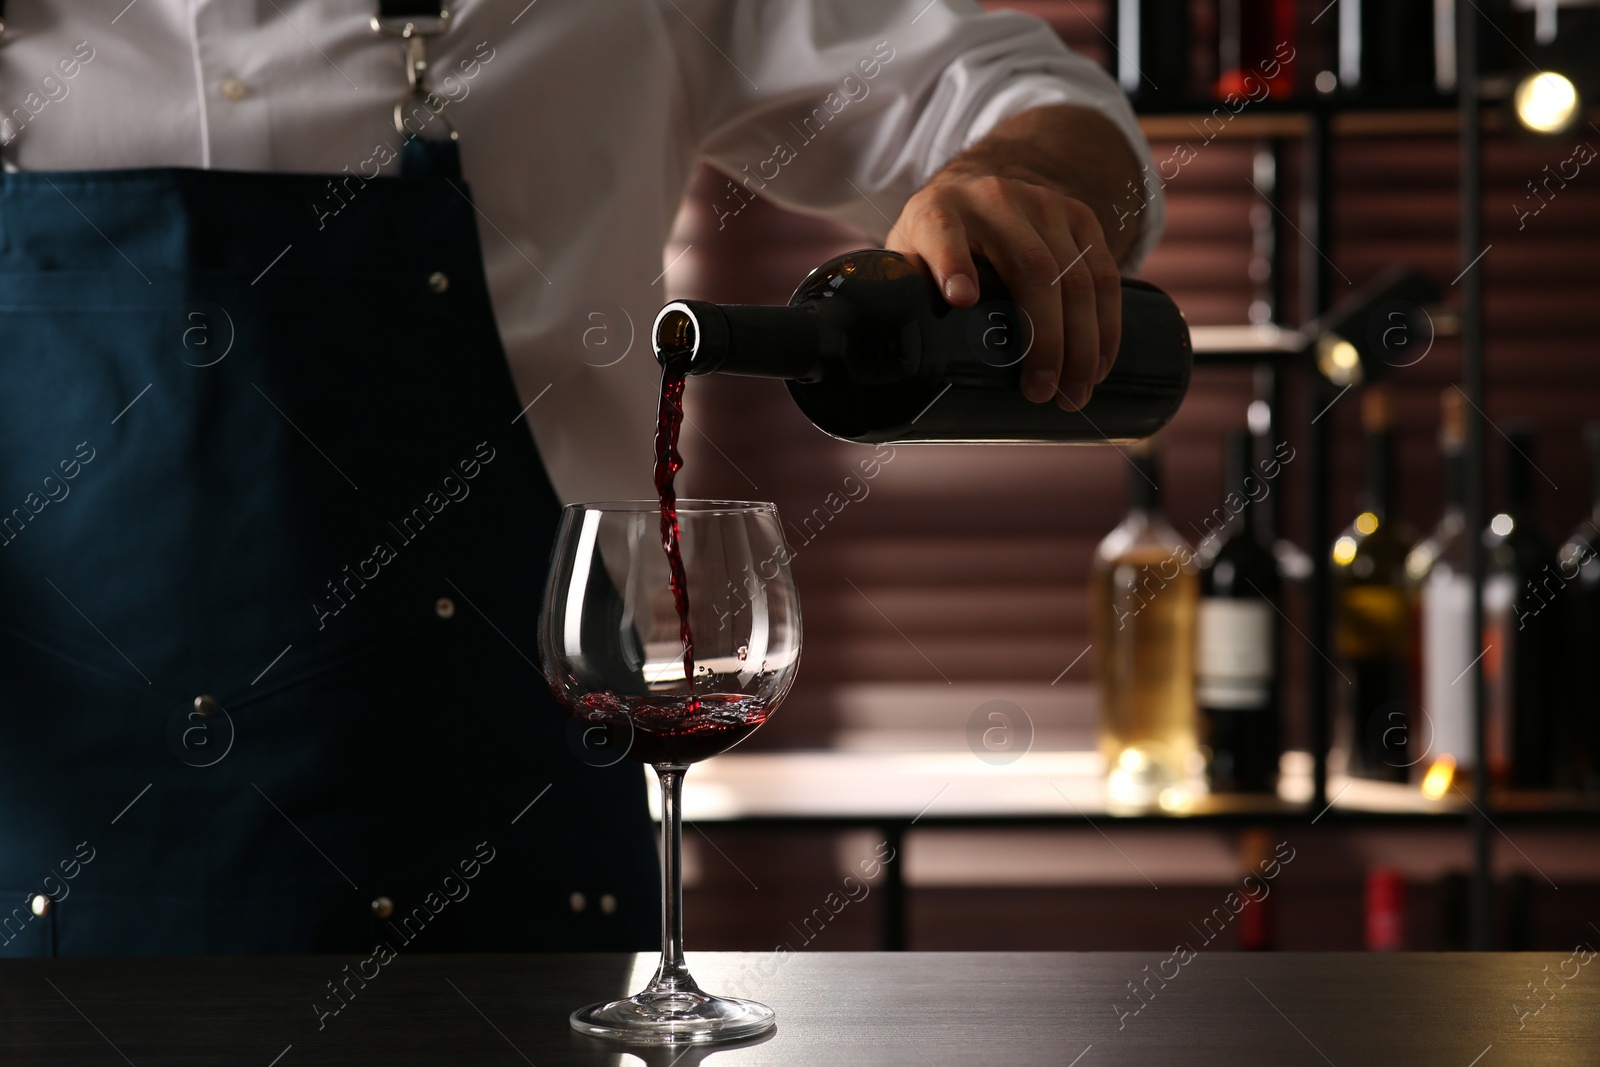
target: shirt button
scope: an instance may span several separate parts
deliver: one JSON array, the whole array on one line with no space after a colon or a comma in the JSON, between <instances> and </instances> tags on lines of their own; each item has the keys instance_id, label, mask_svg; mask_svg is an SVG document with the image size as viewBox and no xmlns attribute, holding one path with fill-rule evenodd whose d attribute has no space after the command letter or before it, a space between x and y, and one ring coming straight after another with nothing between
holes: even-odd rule
<instances>
[{"instance_id":1,"label":"shirt button","mask_svg":"<svg viewBox=\"0 0 1600 1067\"><path fill-rule=\"evenodd\" d=\"M442 294L449 288L449 278L442 272L435 271L428 278L428 285L431 291L436 294Z\"/></svg>"},{"instance_id":2,"label":"shirt button","mask_svg":"<svg viewBox=\"0 0 1600 1067\"><path fill-rule=\"evenodd\" d=\"M46 896L42 894L34 894L30 900L30 909L33 914L38 917L44 917L50 913L52 906L52 901Z\"/></svg>"},{"instance_id":3,"label":"shirt button","mask_svg":"<svg viewBox=\"0 0 1600 1067\"><path fill-rule=\"evenodd\" d=\"M394 909L394 905L391 899L385 896L381 896L372 901L371 908L375 916L380 919L386 919L393 915Z\"/></svg>"},{"instance_id":4,"label":"shirt button","mask_svg":"<svg viewBox=\"0 0 1600 1067\"><path fill-rule=\"evenodd\" d=\"M210 695L200 695L193 699L194 712L202 717L208 717L215 712L217 705L215 698Z\"/></svg>"},{"instance_id":5,"label":"shirt button","mask_svg":"<svg viewBox=\"0 0 1600 1067\"><path fill-rule=\"evenodd\" d=\"M235 78L227 78L222 82L220 87L222 95L228 100L237 102L246 98L250 92L249 88L242 82Z\"/></svg>"},{"instance_id":6,"label":"shirt button","mask_svg":"<svg viewBox=\"0 0 1600 1067\"><path fill-rule=\"evenodd\" d=\"M609 893L602 896L600 900L600 907L603 914L610 915L616 911L617 905L616 897Z\"/></svg>"},{"instance_id":7,"label":"shirt button","mask_svg":"<svg viewBox=\"0 0 1600 1067\"><path fill-rule=\"evenodd\" d=\"M455 613L455 606L452 599L446 597L441 597L436 600L435 609L437 615L442 619L451 619Z\"/></svg>"},{"instance_id":8,"label":"shirt button","mask_svg":"<svg viewBox=\"0 0 1600 1067\"><path fill-rule=\"evenodd\" d=\"M582 912L586 906L586 899L583 893L574 891L569 898L570 907L573 912Z\"/></svg>"}]
</instances>

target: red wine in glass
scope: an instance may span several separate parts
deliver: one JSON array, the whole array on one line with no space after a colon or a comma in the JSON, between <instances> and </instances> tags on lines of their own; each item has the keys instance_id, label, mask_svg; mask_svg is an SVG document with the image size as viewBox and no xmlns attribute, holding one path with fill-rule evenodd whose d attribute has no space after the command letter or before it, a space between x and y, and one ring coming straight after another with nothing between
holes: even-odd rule
<instances>
[{"instance_id":1,"label":"red wine in glass","mask_svg":"<svg viewBox=\"0 0 1600 1067\"><path fill-rule=\"evenodd\" d=\"M682 695L622 696L607 692L582 695L568 710L585 728L586 735L599 730L601 735L584 737L584 749L599 752L624 752L633 759L649 764L685 765L702 761L732 748L765 722L773 706L761 697L737 694L708 694L694 699Z\"/></svg>"}]
</instances>

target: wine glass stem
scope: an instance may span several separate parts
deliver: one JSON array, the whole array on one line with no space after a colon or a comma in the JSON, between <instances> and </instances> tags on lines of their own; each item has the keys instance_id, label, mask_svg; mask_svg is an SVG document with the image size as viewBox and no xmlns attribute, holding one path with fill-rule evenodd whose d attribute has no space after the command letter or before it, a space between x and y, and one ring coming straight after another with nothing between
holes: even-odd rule
<instances>
[{"instance_id":1,"label":"wine glass stem","mask_svg":"<svg viewBox=\"0 0 1600 1067\"><path fill-rule=\"evenodd\" d=\"M683 778L688 767L660 764L655 766L662 790L662 880L663 884L662 953L659 966L649 988L649 992L666 993L694 989L695 985L684 961L682 943L682 872L681 861L682 825L681 798Z\"/></svg>"}]
</instances>

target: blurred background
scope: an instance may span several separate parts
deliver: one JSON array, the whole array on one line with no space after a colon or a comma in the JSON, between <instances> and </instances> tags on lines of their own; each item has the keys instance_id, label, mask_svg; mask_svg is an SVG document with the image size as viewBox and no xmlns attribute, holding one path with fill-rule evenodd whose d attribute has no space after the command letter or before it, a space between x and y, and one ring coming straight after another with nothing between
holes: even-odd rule
<instances>
[{"instance_id":1,"label":"blurred background","mask_svg":"<svg viewBox=\"0 0 1600 1067\"><path fill-rule=\"evenodd\" d=\"M1160 440L1159 478L1170 523L1193 546L1225 492L1223 436L1270 406L1272 439L1295 449L1270 499L1284 566L1276 715L1284 757L1277 797L1253 804L1182 803L1113 814L1101 795L1100 708L1088 591L1095 547L1129 510L1130 456L1112 447L903 447L880 451L876 477L860 476L872 449L831 440L806 422L777 382L707 377L690 390L683 480L688 496L773 499L788 522L805 616L804 670L783 709L748 743L688 775L687 941L695 949L1170 949L1177 940L1224 949L1467 948L1473 874L1493 886L1487 929L1492 948L1565 949L1600 936L1600 823L1588 761L1592 716L1560 682L1600 651L1567 632L1544 696L1569 725L1567 763L1538 789L1495 795L1482 862L1474 846L1472 787L1461 780L1421 791L1427 758L1393 781L1349 781L1334 753L1323 795L1313 797L1316 687L1339 682L1339 575L1319 600L1299 566L1327 566L1338 533L1365 511L1364 395L1382 390L1395 453L1393 525L1427 533L1444 508L1440 397L1462 381L1462 143L1451 1L1020 0L993 4L1042 17L1075 49L1123 75L1159 164L1168 204L1167 234L1141 274L1173 295L1193 327L1256 327L1205 341L1186 403ZM1584 424L1600 412L1600 168L1585 165L1600 142L1595 4L1478 1L1481 75L1483 348L1487 383L1482 406L1487 516L1504 508L1505 429L1533 430L1532 516L1554 547L1592 515ZM684 200L667 258L670 297L782 304L811 267L871 239L760 201L719 231L715 208L726 178L705 168ZM1398 264L1411 268L1438 290L1402 348L1354 370L1271 355L1271 326L1301 327ZM1232 922L1203 922L1270 855L1281 861L1267 898ZM1244 79L1288 43L1295 56L1261 93ZM1539 71L1563 73L1574 92L1568 107L1556 82L1516 91ZM1420 672L1420 635L1394 654ZM1000 756L982 737L990 722L1004 726Z\"/></svg>"}]
</instances>

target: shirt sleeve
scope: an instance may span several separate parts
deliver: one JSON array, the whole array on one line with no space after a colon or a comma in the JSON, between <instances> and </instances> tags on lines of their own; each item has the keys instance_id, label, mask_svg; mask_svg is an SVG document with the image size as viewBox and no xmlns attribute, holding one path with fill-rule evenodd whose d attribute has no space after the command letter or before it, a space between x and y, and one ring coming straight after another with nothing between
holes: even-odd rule
<instances>
[{"instance_id":1,"label":"shirt sleeve","mask_svg":"<svg viewBox=\"0 0 1600 1067\"><path fill-rule=\"evenodd\" d=\"M986 13L972 0L699 0L669 0L663 15L683 74L690 153L705 157L730 178L716 212L724 220L757 193L789 208L831 216L854 224L881 240L909 197L948 161L1008 117L1036 106L1067 103L1098 111L1122 131L1141 166L1151 167L1150 151L1124 93L1094 62L1067 49L1047 23L1009 10ZM1142 231L1125 267L1134 272L1158 241L1165 222L1161 192L1146 181L1138 219Z\"/></svg>"}]
</instances>

